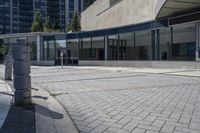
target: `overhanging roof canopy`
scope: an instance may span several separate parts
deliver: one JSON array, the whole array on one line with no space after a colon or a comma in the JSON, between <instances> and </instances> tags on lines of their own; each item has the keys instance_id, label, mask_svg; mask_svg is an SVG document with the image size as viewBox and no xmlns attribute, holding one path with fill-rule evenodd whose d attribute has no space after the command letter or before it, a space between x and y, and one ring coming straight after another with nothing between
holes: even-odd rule
<instances>
[{"instance_id":1,"label":"overhanging roof canopy","mask_svg":"<svg viewBox=\"0 0 200 133\"><path fill-rule=\"evenodd\" d=\"M196 9L200 9L200 0L166 0L166 2L164 4L161 8L157 16L157 18L163 18L161 17L171 16L179 13L188 11Z\"/></svg>"}]
</instances>

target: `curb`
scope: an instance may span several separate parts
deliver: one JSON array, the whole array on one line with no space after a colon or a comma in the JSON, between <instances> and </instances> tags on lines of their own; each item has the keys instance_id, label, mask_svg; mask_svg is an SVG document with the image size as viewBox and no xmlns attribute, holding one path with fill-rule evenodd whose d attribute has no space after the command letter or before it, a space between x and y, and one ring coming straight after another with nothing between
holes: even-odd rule
<instances>
[{"instance_id":1,"label":"curb","mask_svg":"<svg viewBox=\"0 0 200 133\"><path fill-rule=\"evenodd\" d=\"M34 84L32 84L32 93L33 101L35 104L35 117L36 129L36 133L79 133L78 129L76 127L68 114L62 105L52 96L46 91L40 87Z\"/></svg>"}]
</instances>

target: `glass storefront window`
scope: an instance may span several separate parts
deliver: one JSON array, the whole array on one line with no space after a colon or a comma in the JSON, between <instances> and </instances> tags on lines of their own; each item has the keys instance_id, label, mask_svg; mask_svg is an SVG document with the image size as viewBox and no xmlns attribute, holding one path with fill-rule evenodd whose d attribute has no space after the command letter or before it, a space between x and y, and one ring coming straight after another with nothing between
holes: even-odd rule
<instances>
[{"instance_id":1,"label":"glass storefront window","mask_svg":"<svg viewBox=\"0 0 200 133\"><path fill-rule=\"evenodd\" d=\"M104 49L105 45L105 41L104 37L95 37L93 38L92 39L92 56L93 60L104 60L105 59L104 54L105 56L105 50Z\"/></svg>"},{"instance_id":2,"label":"glass storefront window","mask_svg":"<svg viewBox=\"0 0 200 133\"><path fill-rule=\"evenodd\" d=\"M55 41L53 39L52 41L48 41L49 45L48 43L49 47L49 60L55 60Z\"/></svg>"},{"instance_id":3,"label":"glass storefront window","mask_svg":"<svg viewBox=\"0 0 200 133\"><path fill-rule=\"evenodd\" d=\"M107 49L108 53L108 60L118 60L119 59L118 56L118 48L119 50L118 43L118 35L111 35L113 36L108 36L108 46L107 47L108 51Z\"/></svg>"},{"instance_id":4,"label":"glass storefront window","mask_svg":"<svg viewBox=\"0 0 200 133\"><path fill-rule=\"evenodd\" d=\"M195 24L185 24L187 25L174 26L173 29L173 37L172 54L172 60L193 60L194 62L195 58L196 43L195 30Z\"/></svg>"},{"instance_id":5,"label":"glass storefront window","mask_svg":"<svg viewBox=\"0 0 200 133\"><path fill-rule=\"evenodd\" d=\"M66 57L67 47L66 40L61 40L57 39L55 40L56 54L55 52L56 57L54 58L56 58L55 63L57 65L61 65L61 57L60 56L62 51L63 55L63 64L66 64L66 59L67 61Z\"/></svg>"},{"instance_id":6,"label":"glass storefront window","mask_svg":"<svg viewBox=\"0 0 200 133\"><path fill-rule=\"evenodd\" d=\"M133 60L135 59L134 56L135 51L134 50L135 45L134 42L134 33L126 33L124 34L120 34L119 37L119 59L122 60Z\"/></svg>"},{"instance_id":7,"label":"glass storefront window","mask_svg":"<svg viewBox=\"0 0 200 133\"><path fill-rule=\"evenodd\" d=\"M66 40L56 40L56 48L66 48Z\"/></svg>"},{"instance_id":8,"label":"glass storefront window","mask_svg":"<svg viewBox=\"0 0 200 133\"><path fill-rule=\"evenodd\" d=\"M55 41L54 40L50 40L48 41L44 41L43 50L43 59L46 60L55 60Z\"/></svg>"},{"instance_id":9,"label":"glass storefront window","mask_svg":"<svg viewBox=\"0 0 200 133\"><path fill-rule=\"evenodd\" d=\"M79 43L78 39L70 39L72 40L67 40L67 54L68 64L78 64L79 54Z\"/></svg>"},{"instance_id":10,"label":"glass storefront window","mask_svg":"<svg viewBox=\"0 0 200 133\"><path fill-rule=\"evenodd\" d=\"M168 28L164 29L160 29L159 33L160 33L159 37L160 36L159 42L160 46L159 44L160 49L159 52L160 50L159 56L159 60L171 60L171 55L172 51L171 53L172 48L171 45L172 47L171 42L171 28Z\"/></svg>"},{"instance_id":11,"label":"glass storefront window","mask_svg":"<svg viewBox=\"0 0 200 133\"><path fill-rule=\"evenodd\" d=\"M28 37L28 44L30 47L30 59L33 60L37 60L37 37Z\"/></svg>"},{"instance_id":12,"label":"glass storefront window","mask_svg":"<svg viewBox=\"0 0 200 133\"><path fill-rule=\"evenodd\" d=\"M139 31L141 32L136 32L135 35L135 52L136 52L135 54L136 60L152 60L152 48L151 41L152 43L151 38L151 31Z\"/></svg>"},{"instance_id":13,"label":"glass storefront window","mask_svg":"<svg viewBox=\"0 0 200 133\"><path fill-rule=\"evenodd\" d=\"M48 43L47 42L49 41L44 41L43 50L43 58L44 60L48 60Z\"/></svg>"},{"instance_id":14,"label":"glass storefront window","mask_svg":"<svg viewBox=\"0 0 200 133\"><path fill-rule=\"evenodd\" d=\"M82 48L81 53L82 51L82 57L83 55L82 59L85 60L91 60L92 58L92 49L91 38L82 38L81 44Z\"/></svg>"}]
</instances>

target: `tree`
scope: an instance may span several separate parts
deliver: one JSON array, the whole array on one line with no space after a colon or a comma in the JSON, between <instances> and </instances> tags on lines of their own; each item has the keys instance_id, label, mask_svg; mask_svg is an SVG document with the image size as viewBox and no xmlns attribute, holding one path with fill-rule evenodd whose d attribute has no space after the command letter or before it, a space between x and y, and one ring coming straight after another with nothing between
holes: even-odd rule
<instances>
[{"instance_id":1,"label":"tree","mask_svg":"<svg viewBox=\"0 0 200 133\"><path fill-rule=\"evenodd\" d=\"M55 29L53 29L53 25L52 25L50 17L48 17L50 16L46 17L44 25L44 32L51 32Z\"/></svg>"},{"instance_id":2,"label":"tree","mask_svg":"<svg viewBox=\"0 0 200 133\"><path fill-rule=\"evenodd\" d=\"M59 32L61 31L60 24L59 26L58 22L55 22L53 28L54 31Z\"/></svg>"},{"instance_id":3,"label":"tree","mask_svg":"<svg viewBox=\"0 0 200 133\"><path fill-rule=\"evenodd\" d=\"M72 31L72 27L71 23L67 25L67 32L68 32Z\"/></svg>"},{"instance_id":4,"label":"tree","mask_svg":"<svg viewBox=\"0 0 200 133\"><path fill-rule=\"evenodd\" d=\"M77 12L74 14L74 15L72 20L70 24L68 25L68 29L66 30L74 32L79 31L81 31L81 27L80 18Z\"/></svg>"},{"instance_id":5,"label":"tree","mask_svg":"<svg viewBox=\"0 0 200 133\"><path fill-rule=\"evenodd\" d=\"M43 24L41 16L41 14L38 10L35 15L34 21L33 21L31 30L33 31L31 32L43 32Z\"/></svg>"}]
</instances>

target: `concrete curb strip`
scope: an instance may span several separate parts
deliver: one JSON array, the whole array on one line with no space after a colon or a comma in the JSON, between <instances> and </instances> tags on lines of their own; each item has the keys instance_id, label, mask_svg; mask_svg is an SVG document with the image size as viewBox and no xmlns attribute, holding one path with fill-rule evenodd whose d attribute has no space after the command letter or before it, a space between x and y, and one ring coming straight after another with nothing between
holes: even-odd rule
<instances>
[{"instance_id":1,"label":"concrete curb strip","mask_svg":"<svg viewBox=\"0 0 200 133\"><path fill-rule=\"evenodd\" d=\"M61 104L53 97L46 91L40 87L34 84L32 84L32 90L33 100L35 104L35 113L36 129L36 133L79 133L76 127L71 119Z\"/></svg>"}]
</instances>

